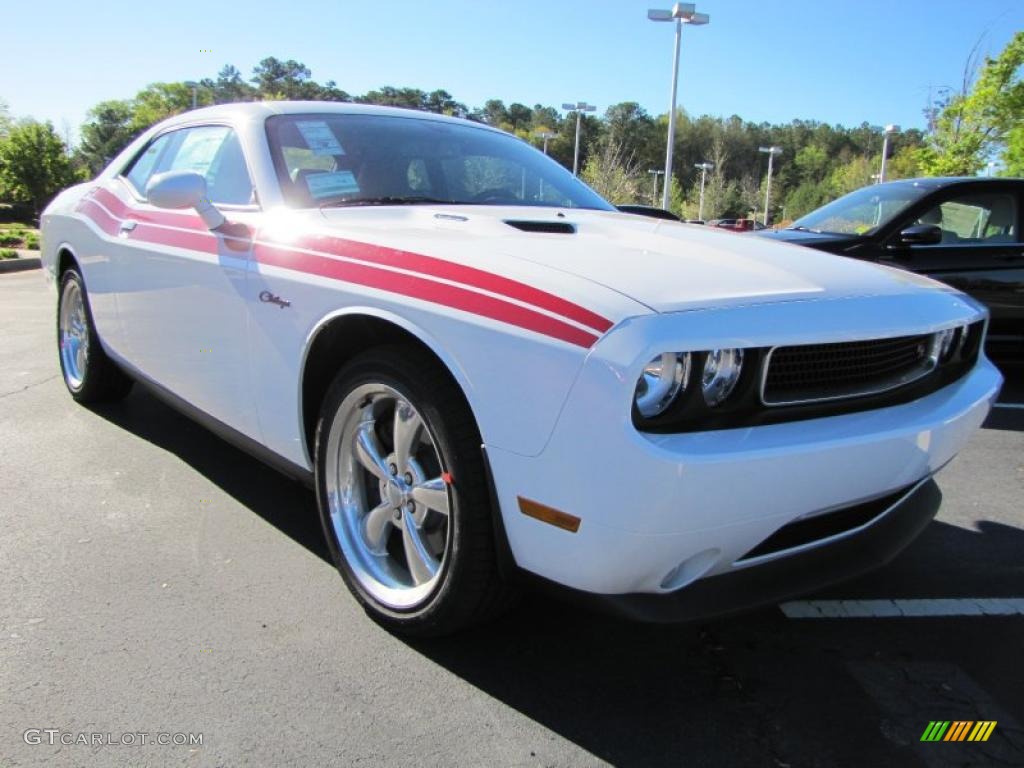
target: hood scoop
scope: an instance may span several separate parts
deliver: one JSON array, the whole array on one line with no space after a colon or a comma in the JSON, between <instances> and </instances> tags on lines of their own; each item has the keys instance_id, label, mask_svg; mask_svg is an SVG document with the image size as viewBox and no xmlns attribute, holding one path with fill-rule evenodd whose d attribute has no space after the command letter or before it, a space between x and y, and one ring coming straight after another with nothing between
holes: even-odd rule
<instances>
[{"instance_id":1,"label":"hood scoop","mask_svg":"<svg viewBox=\"0 0 1024 768\"><path fill-rule=\"evenodd\" d=\"M576 234L576 228L575 224L564 222L520 220L503 220L507 225L525 232L536 233L563 234Z\"/></svg>"}]
</instances>

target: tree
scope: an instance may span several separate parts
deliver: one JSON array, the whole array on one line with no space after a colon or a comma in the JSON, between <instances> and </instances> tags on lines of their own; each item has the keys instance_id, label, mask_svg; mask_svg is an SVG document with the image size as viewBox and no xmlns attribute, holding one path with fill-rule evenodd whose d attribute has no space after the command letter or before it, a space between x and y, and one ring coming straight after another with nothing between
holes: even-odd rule
<instances>
[{"instance_id":1,"label":"tree","mask_svg":"<svg viewBox=\"0 0 1024 768\"><path fill-rule=\"evenodd\" d=\"M987 159L1003 142L1014 126L1014 121L1024 117L1024 84L1019 75L1024 62L1024 32L1018 32L995 60L987 57L979 75L973 86L965 87L963 92L952 96L935 121L935 128L919 155L921 166L929 175L973 175L983 168Z\"/></svg>"},{"instance_id":2,"label":"tree","mask_svg":"<svg viewBox=\"0 0 1024 768\"><path fill-rule=\"evenodd\" d=\"M583 167L581 177L590 187L607 200L616 204L633 203L641 200L641 172L631 158L625 155L622 146L610 142L605 142L601 152L592 154Z\"/></svg>"},{"instance_id":3,"label":"tree","mask_svg":"<svg viewBox=\"0 0 1024 768\"><path fill-rule=\"evenodd\" d=\"M83 164L94 174L98 173L133 140L135 133L133 126L133 106L131 102L122 100L113 100L99 103L88 111L88 119L81 129L81 139L77 154Z\"/></svg>"},{"instance_id":4,"label":"tree","mask_svg":"<svg viewBox=\"0 0 1024 768\"><path fill-rule=\"evenodd\" d=\"M310 69L303 64L291 59L283 61L271 56L260 61L253 70L253 76L250 80L255 86L260 98L285 99L303 99L314 98L319 87L316 83L312 82Z\"/></svg>"},{"instance_id":5,"label":"tree","mask_svg":"<svg viewBox=\"0 0 1024 768\"><path fill-rule=\"evenodd\" d=\"M79 180L67 155L65 146L50 122L23 121L12 128L0 142L0 184L14 201L29 203L37 217L48 202L62 189Z\"/></svg>"},{"instance_id":6,"label":"tree","mask_svg":"<svg viewBox=\"0 0 1024 768\"><path fill-rule=\"evenodd\" d=\"M212 90L215 103L230 103L248 101L255 97L256 91L253 87L244 81L240 71L232 65L225 65L218 73L216 80L211 82L205 81L200 81L202 85Z\"/></svg>"}]
</instances>

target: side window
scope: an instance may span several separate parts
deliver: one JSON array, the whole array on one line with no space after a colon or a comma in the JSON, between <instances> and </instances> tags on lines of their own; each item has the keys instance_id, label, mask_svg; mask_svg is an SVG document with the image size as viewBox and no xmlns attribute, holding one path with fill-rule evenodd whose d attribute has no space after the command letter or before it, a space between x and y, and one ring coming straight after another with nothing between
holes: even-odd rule
<instances>
[{"instance_id":1,"label":"side window","mask_svg":"<svg viewBox=\"0 0 1024 768\"><path fill-rule=\"evenodd\" d=\"M140 194L144 196L146 184L153 174L175 170L188 170L201 174L206 179L209 197L212 203L244 205L253 202L253 188L245 163L241 145L234 131L226 126L204 126L171 132L160 137L137 159L125 177Z\"/></svg>"},{"instance_id":2,"label":"side window","mask_svg":"<svg viewBox=\"0 0 1024 768\"><path fill-rule=\"evenodd\" d=\"M942 244L986 244L1013 243L1019 241L1019 227L1017 219L1017 200L1014 195L1006 193L987 193L961 196L937 205L920 217L916 223L936 225L942 229Z\"/></svg>"},{"instance_id":3,"label":"side window","mask_svg":"<svg viewBox=\"0 0 1024 768\"><path fill-rule=\"evenodd\" d=\"M173 134L164 134L149 144L146 148L134 161L128 170L123 175L140 196L145 197L145 191L148 180L156 171L159 160L166 152L171 142Z\"/></svg>"}]
</instances>

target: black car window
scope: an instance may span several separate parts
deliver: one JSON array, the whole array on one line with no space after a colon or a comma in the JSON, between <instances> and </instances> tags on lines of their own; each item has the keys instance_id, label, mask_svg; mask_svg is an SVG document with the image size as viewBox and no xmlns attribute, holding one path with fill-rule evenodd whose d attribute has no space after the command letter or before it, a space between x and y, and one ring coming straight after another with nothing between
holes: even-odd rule
<instances>
[{"instance_id":1,"label":"black car window","mask_svg":"<svg viewBox=\"0 0 1024 768\"><path fill-rule=\"evenodd\" d=\"M1010 243L1019 242L1019 229L1017 219L1018 206L1016 197L1009 193L965 194L944 202L930 209L917 220L916 224L929 224L937 226L942 230L942 241L937 245L963 244L968 245Z\"/></svg>"}]
</instances>

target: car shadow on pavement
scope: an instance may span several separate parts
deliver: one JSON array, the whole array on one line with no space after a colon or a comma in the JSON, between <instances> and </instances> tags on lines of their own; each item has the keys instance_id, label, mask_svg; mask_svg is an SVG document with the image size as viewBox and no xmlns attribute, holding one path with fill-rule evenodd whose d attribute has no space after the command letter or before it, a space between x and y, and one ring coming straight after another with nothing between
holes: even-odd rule
<instances>
[{"instance_id":1,"label":"car shadow on pavement","mask_svg":"<svg viewBox=\"0 0 1024 768\"><path fill-rule=\"evenodd\" d=\"M965 759L1019 765L1024 742L1013 735L1013 721L1024 724L1024 677L1017 659L1024 642L1024 618L790 620L774 607L726 619L675 625L648 625L622 621L530 591L515 609L496 621L449 638L404 643L486 694L601 760L617 765L910 766L935 764L918 739L929 719L1002 719L1007 727ZM92 408L101 417L177 456L257 515L328 563L313 493L228 444L141 390L119 404ZM1018 596L1024 594L1024 530L986 520L980 507L976 531L936 521L905 552L883 569L809 597L824 599ZM544 763L548 745L541 739L531 754L494 756L499 763ZM901 710L869 683L878 680L901 680L889 698L914 703Z\"/></svg>"},{"instance_id":2,"label":"car shadow on pavement","mask_svg":"<svg viewBox=\"0 0 1024 768\"><path fill-rule=\"evenodd\" d=\"M681 625L645 625L622 621L531 593L514 612L491 624L454 637L411 643L418 651L488 694L614 766L725 765L802 766L931 765L918 737L930 719L994 719L988 697L1002 707L1007 727L1024 722L1024 678L1016 658L1024 636L1024 617L791 621L775 607L725 619ZM1024 594L1024 530L982 521L977 532L935 521L911 547L889 565L861 578L808 597L821 599L1017 596ZM1024 757L1024 740L1018 732L1011 742L1005 734L974 755L982 762ZM864 679L899 677L902 688L889 687L881 696ZM886 700L889 690L895 698L924 702L914 707Z\"/></svg>"},{"instance_id":3,"label":"car shadow on pavement","mask_svg":"<svg viewBox=\"0 0 1024 768\"><path fill-rule=\"evenodd\" d=\"M331 562L319 521L314 493L262 463L171 408L143 388L136 386L126 399L118 403L94 405L89 409L108 421L173 454L199 472L230 496L326 562Z\"/></svg>"}]
</instances>

